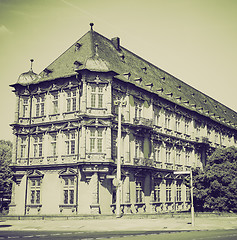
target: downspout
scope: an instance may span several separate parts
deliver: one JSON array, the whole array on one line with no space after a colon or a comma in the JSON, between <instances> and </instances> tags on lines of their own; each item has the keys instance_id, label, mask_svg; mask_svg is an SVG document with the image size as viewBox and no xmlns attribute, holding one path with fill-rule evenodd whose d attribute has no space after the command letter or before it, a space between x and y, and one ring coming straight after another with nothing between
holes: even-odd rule
<instances>
[{"instance_id":1,"label":"downspout","mask_svg":"<svg viewBox=\"0 0 237 240\"><path fill-rule=\"evenodd\" d=\"M28 176L26 176L26 183L25 198L25 204L24 215L26 215L27 198L28 192ZM28 151L27 162L27 166L29 165L30 161L30 129L29 127L28 140ZM30 94L30 111L29 122L29 126L31 126L32 118L32 97L34 97ZM28 89L30 93L29 86L28 85Z\"/></svg>"},{"instance_id":2,"label":"downspout","mask_svg":"<svg viewBox=\"0 0 237 240\"><path fill-rule=\"evenodd\" d=\"M79 186L79 167L77 164L77 172L76 187L76 214L78 214L78 196L79 190L78 192ZM79 151L80 153L79 149L80 143L79 145L80 133L80 128L78 125L78 146L77 144L78 151L78 155L77 159L79 160Z\"/></svg>"}]
</instances>

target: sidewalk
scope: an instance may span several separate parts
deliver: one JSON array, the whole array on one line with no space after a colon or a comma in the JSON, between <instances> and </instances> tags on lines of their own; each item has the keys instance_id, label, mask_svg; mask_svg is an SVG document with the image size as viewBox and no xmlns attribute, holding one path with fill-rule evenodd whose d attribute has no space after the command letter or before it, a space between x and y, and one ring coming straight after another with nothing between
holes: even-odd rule
<instances>
[{"instance_id":1,"label":"sidewalk","mask_svg":"<svg viewBox=\"0 0 237 240\"><path fill-rule=\"evenodd\" d=\"M46 220L4 220L0 221L0 231L30 231L34 230L55 231L73 231L92 232L123 231L146 231L169 230L205 230L228 229L237 229L237 217L230 217L217 216L213 217L195 217L195 225L193 228L191 224L191 219L187 217L169 217L171 218L164 217L144 219L122 218L93 219L86 219L64 220L60 219Z\"/></svg>"}]
</instances>

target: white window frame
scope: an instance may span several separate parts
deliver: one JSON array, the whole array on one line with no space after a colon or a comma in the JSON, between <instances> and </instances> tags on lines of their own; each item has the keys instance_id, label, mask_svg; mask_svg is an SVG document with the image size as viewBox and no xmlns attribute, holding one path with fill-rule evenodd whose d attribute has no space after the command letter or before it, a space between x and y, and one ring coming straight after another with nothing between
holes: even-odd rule
<instances>
[{"instance_id":1,"label":"white window frame","mask_svg":"<svg viewBox=\"0 0 237 240\"><path fill-rule=\"evenodd\" d=\"M33 157L35 158L39 157L43 157L43 136L41 135L35 135L37 136L33 136Z\"/></svg>"},{"instance_id":2,"label":"white window frame","mask_svg":"<svg viewBox=\"0 0 237 240\"><path fill-rule=\"evenodd\" d=\"M104 108L104 87L100 85L98 85L92 84L90 87L90 107L93 108L100 109Z\"/></svg>"},{"instance_id":3,"label":"white window frame","mask_svg":"<svg viewBox=\"0 0 237 240\"><path fill-rule=\"evenodd\" d=\"M78 90L74 89L70 91L66 91L66 112L73 112L77 111L77 91Z\"/></svg>"},{"instance_id":4,"label":"white window frame","mask_svg":"<svg viewBox=\"0 0 237 240\"><path fill-rule=\"evenodd\" d=\"M41 181L42 181L41 177L37 177L35 178L30 178L30 204L33 205L37 205L41 204Z\"/></svg>"},{"instance_id":5,"label":"white window frame","mask_svg":"<svg viewBox=\"0 0 237 240\"><path fill-rule=\"evenodd\" d=\"M102 153L103 151L103 145L104 147L103 140L103 135L104 131L102 129L98 129L92 128L90 130L90 135L89 142L90 140L89 147L89 152L94 153Z\"/></svg>"},{"instance_id":6,"label":"white window frame","mask_svg":"<svg viewBox=\"0 0 237 240\"><path fill-rule=\"evenodd\" d=\"M35 117L38 117L45 116L45 97L47 96L43 95L40 95L42 96L36 96L35 99L36 103L35 104Z\"/></svg>"},{"instance_id":7,"label":"white window frame","mask_svg":"<svg viewBox=\"0 0 237 240\"><path fill-rule=\"evenodd\" d=\"M68 155L75 155L76 153L76 131L67 131L69 132L65 132L65 154Z\"/></svg>"},{"instance_id":8,"label":"white window frame","mask_svg":"<svg viewBox=\"0 0 237 240\"><path fill-rule=\"evenodd\" d=\"M64 176L62 177L63 185L63 205L75 205L76 184L76 177L74 176Z\"/></svg>"}]
</instances>

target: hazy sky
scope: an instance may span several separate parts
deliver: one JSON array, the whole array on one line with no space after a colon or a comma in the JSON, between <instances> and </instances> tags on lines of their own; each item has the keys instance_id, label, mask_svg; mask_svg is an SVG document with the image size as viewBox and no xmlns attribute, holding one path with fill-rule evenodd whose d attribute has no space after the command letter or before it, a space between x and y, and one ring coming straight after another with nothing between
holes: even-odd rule
<instances>
[{"instance_id":1,"label":"hazy sky","mask_svg":"<svg viewBox=\"0 0 237 240\"><path fill-rule=\"evenodd\" d=\"M236 69L237 55L237 0L231 0L105 0L0 0L0 98L1 120L0 139L12 139L12 132L9 124L14 121L15 96L8 85L16 82L20 74L29 70L31 57L35 60L33 68L36 73L40 72L69 47L87 32L90 28L89 23L94 22L94 30L109 38L117 36L121 38L121 45L126 48L192 86L236 111L237 111L237 99L236 95L237 87Z\"/></svg>"}]
</instances>

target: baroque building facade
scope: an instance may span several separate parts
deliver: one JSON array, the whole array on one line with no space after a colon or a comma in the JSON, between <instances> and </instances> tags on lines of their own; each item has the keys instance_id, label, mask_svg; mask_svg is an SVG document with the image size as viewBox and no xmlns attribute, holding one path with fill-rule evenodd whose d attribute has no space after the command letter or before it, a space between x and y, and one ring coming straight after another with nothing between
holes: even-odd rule
<instances>
[{"instance_id":1,"label":"baroque building facade","mask_svg":"<svg viewBox=\"0 0 237 240\"><path fill-rule=\"evenodd\" d=\"M14 150L12 168L14 172L14 179L10 215L31 215L64 214L68 215L85 214L113 214L116 209L116 189L113 183L116 173L118 125L118 107L115 103L116 99L122 101L121 164L122 183L121 190L121 209L123 213L155 213L175 211L187 211L190 207L190 189L183 184L181 175L174 174L175 171L187 171L193 168L204 168L207 158L216 148L236 145L237 133L237 113L134 54L121 46L119 38L108 39L93 30L93 23L88 32L38 75L31 70L20 75L18 82L12 85L17 99L14 123L12 125L14 136Z\"/></svg>"}]
</instances>

